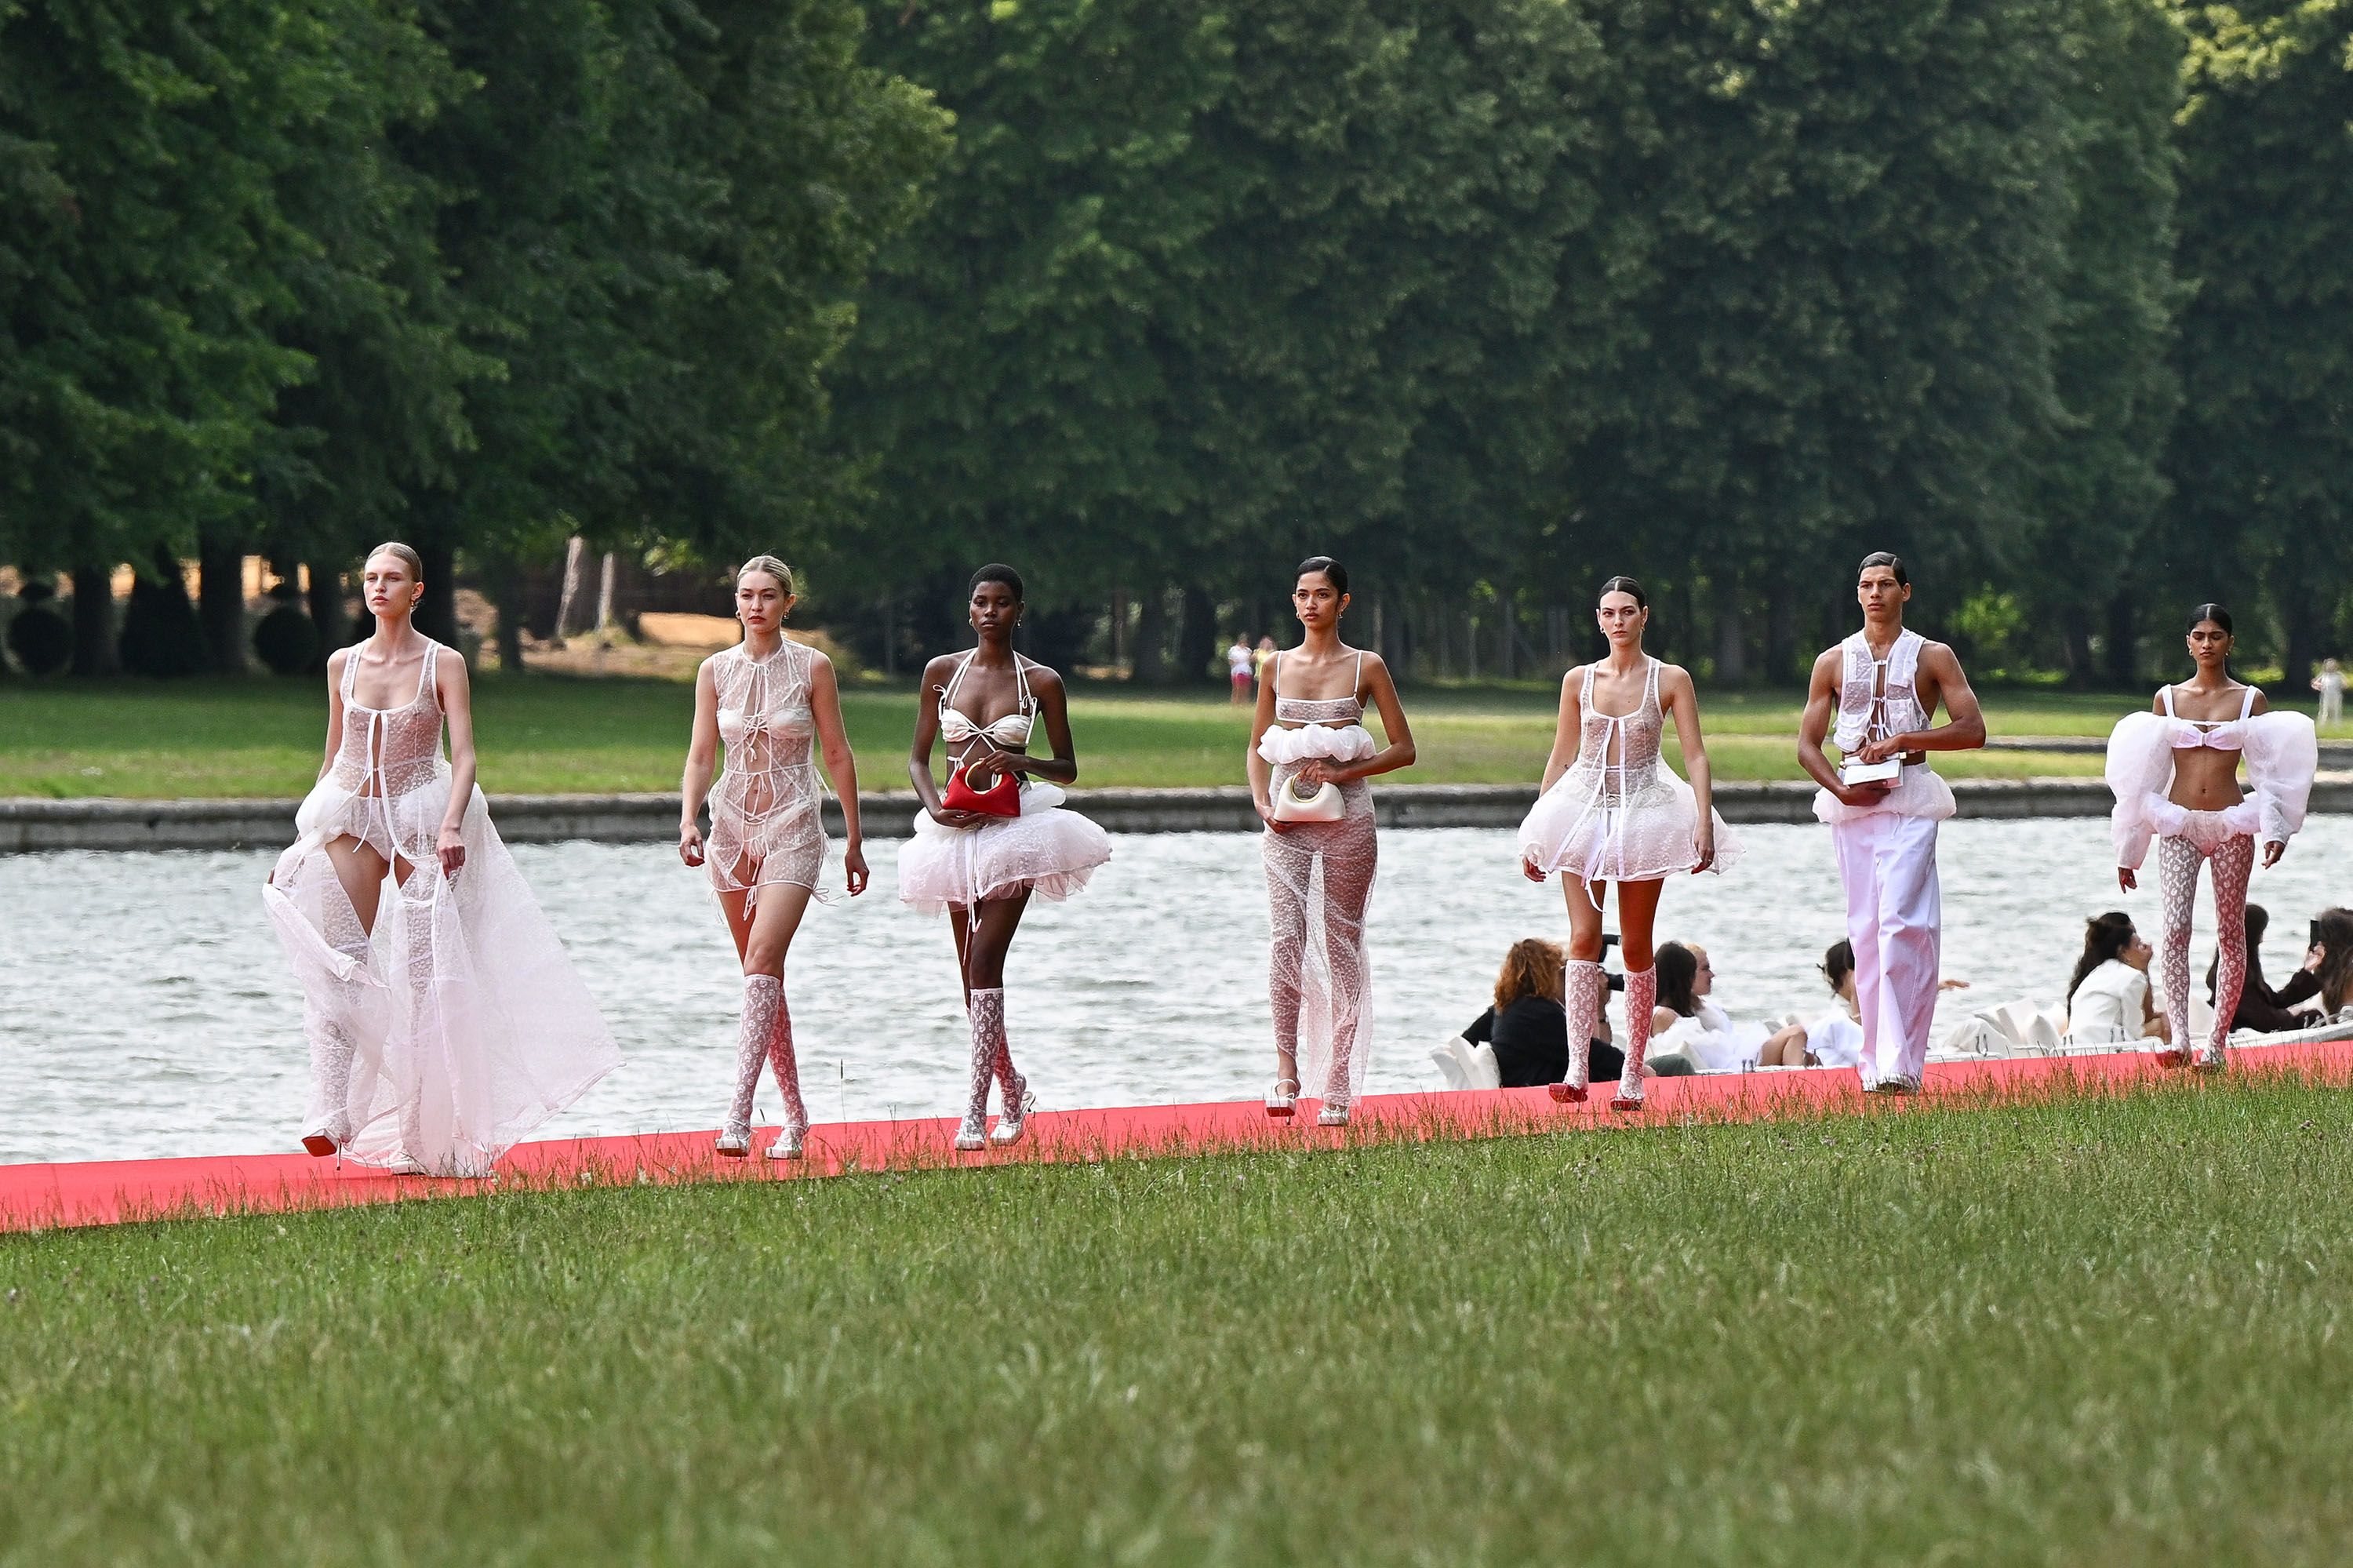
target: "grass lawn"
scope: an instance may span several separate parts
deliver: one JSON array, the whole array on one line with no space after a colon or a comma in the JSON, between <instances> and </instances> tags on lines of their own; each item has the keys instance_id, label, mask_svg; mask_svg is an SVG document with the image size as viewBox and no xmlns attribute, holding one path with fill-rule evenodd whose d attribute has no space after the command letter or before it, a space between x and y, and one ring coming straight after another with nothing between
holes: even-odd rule
<instances>
[{"instance_id":1,"label":"grass lawn","mask_svg":"<svg viewBox=\"0 0 2353 1568\"><path fill-rule=\"evenodd\" d=\"M0 683L0 796L225 798L299 796L314 779L323 737L324 696L316 682L259 677L245 681ZM491 671L475 679L483 784L494 793L546 793L670 789L677 784L691 707L686 686L668 680L539 675L510 681ZM1073 720L1084 786L1205 785L1240 782L1248 710L1229 708L1221 696L1142 695L1114 685L1084 685L1073 696ZM1539 778L1551 736L1556 691L1528 686L1409 690L1421 760L1400 782L1519 782ZM1726 779L1793 779L1798 694L1742 692L1708 695L1703 705L1716 776ZM867 788L901 788L915 694L907 688L852 690L844 700ZM1990 694L1988 715L1996 734L2103 735L2127 705L2115 697L2025 693ZM1951 777L2097 774L2098 756L1998 751L1947 758L1939 765Z\"/></svg>"},{"instance_id":2,"label":"grass lawn","mask_svg":"<svg viewBox=\"0 0 2353 1568\"><path fill-rule=\"evenodd\" d=\"M2341 1093L2245 1080L2022 1108L803 1182L532 1193L321 1214L0 1237L0 1426L10 1465L0 1564L1126 1563L2317 1563L2340 1562L2353 1526L2353 1158Z\"/></svg>"}]
</instances>

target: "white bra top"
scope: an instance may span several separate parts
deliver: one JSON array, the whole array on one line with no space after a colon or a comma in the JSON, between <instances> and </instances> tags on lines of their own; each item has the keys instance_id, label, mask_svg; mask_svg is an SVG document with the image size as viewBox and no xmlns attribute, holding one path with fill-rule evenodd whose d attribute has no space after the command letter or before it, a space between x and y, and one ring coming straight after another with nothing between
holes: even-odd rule
<instances>
[{"instance_id":1,"label":"white bra top","mask_svg":"<svg viewBox=\"0 0 2353 1568\"><path fill-rule=\"evenodd\" d=\"M2167 734L2170 746L2176 749L2208 748L2229 751L2243 750L2244 725L2250 716L2257 688L2245 686L2241 713L2236 719L2226 721L2195 721L2179 717L2174 711L2173 688L2170 684L2161 690L2160 700L2168 722Z\"/></svg>"},{"instance_id":2,"label":"white bra top","mask_svg":"<svg viewBox=\"0 0 2353 1568\"><path fill-rule=\"evenodd\" d=\"M984 726L953 705L953 696L978 650L967 652L941 694L939 718L942 736L951 748L964 746L982 736L1000 750L1026 750L1036 705L1026 678L1026 661L1016 653L1017 709Z\"/></svg>"},{"instance_id":3,"label":"white bra top","mask_svg":"<svg viewBox=\"0 0 2353 1568\"><path fill-rule=\"evenodd\" d=\"M1271 680L1275 690L1275 722L1285 726L1343 726L1359 725L1366 711L1361 696L1363 652L1358 650L1356 655L1352 689L1347 697L1333 699L1303 699L1282 696L1280 683L1281 667L1279 652L1272 662Z\"/></svg>"}]
</instances>

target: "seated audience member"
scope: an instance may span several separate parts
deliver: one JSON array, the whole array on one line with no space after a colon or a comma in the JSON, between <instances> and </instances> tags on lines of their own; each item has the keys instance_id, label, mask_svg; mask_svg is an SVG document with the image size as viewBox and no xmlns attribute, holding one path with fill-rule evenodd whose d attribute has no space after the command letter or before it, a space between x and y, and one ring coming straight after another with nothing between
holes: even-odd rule
<instances>
[{"instance_id":1,"label":"seated audience member","mask_svg":"<svg viewBox=\"0 0 2353 1568\"><path fill-rule=\"evenodd\" d=\"M2087 1044L2168 1038L2168 1025L2155 1005L2147 972L2154 950L2138 935L2130 917L2122 912L2107 912L2087 922L2084 949L2067 988L2068 1034L2076 1041Z\"/></svg>"},{"instance_id":2,"label":"seated audience member","mask_svg":"<svg viewBox=\"0 0 2353 1568\"><path fill-rule=\"evenodd\" d=\"M2316 922L2315 948L2319 954L2316 969L2324 1016L2334 1019L2353 1001L2353 910L2333 907L2324 911Z\"/></svg>"},{"instance_id":3,"label":"seated audience member","mask_svg":"<svg viewBox=\"0 0 2353 1568\"><path fill-rule=\"evenodd\" d=\"M1651 1048L1646 1065L1653 1075L1740 1071L1749 1061L1778 1060L1791 1042L1804 1040L1802 1026L1789 1026L1769 1035L1761 1025L1734 1022L1712 999L1714 973L1706 950L1697 945L1670 941L1655 950L1659 1007L1654 1014Z\"/></svg>"},{"instance_id":4,"label":"seated audience member","mask_svg":"<svg viewBox=\"0 0 2353 1568\"><path fill-rule=\"evenodd\" d=\"M1827 948L1820 970L1841 1005L1809 1025L1799 1044L1802 1065L1834 1067L1860 1067L1863 1043L1855 989L1853 957L1851 943L1842 938ZM1788 1060L1786 1046L1779 1065L1799 1065Z\"/></svg>"},{"instance_id":5,"label":"seated audience member","mask_svg":"<svg viewBox=\"0 0 2353 1568\"><path fill-rule=\"evenodd\" d=\"M2260 905L2249 904L2244 910L2247 948L2245 979L2232 1028L2268 1033L2290 1031L2308 1027L2316 1021L2313 1012L2290 1010L2319 995L2322 950L2316 946L2308 952L2300 969L2279 988L2267 985L2262 968L2261 945L2268 927L2268 912ZM2216 999L2218 959L2211 963L2206 980L2210 1005Z\"/></svg>"},{"instance_id":6,"label":"seated audience member","mask_svg":"<svg viewBox=\"0 0 2353 1568\"><path fill-rule=\"evenodd\" d=\"M1564 1001L1564 954L1559 943L1530 938L1514 943L1507 952L1494 987L1493 1005L1462 1033L1466 1040L1493 1046L1503 1087L1539 1086L1561 1082L1567 1071L1567 1030ZM1597 1019L1599 1033L1590 1044L1589 1072L1594 1082L1606 1082L1619 1075L1623 1065L1622 1053L1609 1041L1607 1018Z\"/></svg>"}]
</instances>

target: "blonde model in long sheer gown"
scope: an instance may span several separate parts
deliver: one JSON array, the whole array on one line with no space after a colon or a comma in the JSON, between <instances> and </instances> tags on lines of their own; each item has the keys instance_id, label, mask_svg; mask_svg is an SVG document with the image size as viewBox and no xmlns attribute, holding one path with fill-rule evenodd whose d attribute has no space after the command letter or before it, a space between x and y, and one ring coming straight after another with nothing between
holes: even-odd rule
<instances>
[{"instance_id":1,"label":"blonde model in long sheer gown","mask_svg":"<svg viewBox=\"0 0 2353 1568\"><path fill-rule=\"evenodd\" d=\"M311 1082L301 1141L313 1153L438 1176L482 1176L512 1144L566 1107L622 1060L599 1011L495 830L472 773L470 706L460 656L413 630L402 595L377 599L379 588L414 588L413 567L380 551L369 560L368 588L379 627L369 642L342 652L331 663L332 710L327 766L296 815L297 841L280 857L262 893L266 910L302 991ZM377 707L359 701L362 664L408 666L418 670L406 700ZM464 731L462 806L450 810L457 780L442 749L445 712L458 715Z\"/></svg>"}]
</instances>

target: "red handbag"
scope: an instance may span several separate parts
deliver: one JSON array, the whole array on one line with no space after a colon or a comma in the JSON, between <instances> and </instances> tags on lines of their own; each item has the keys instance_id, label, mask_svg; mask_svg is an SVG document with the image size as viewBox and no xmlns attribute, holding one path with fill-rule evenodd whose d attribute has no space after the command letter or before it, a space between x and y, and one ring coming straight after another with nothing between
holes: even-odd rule
<instances>
[{"instance_id":1,"label":"red handbag","mask_svg":"<svg viewBox=\"0 0 2353 1568\"><path fill-rule=\"evenodd\" d=\"M952 769L943 795L943 809L1002 818L1018 818L1021 813L1019 782L1009 769L999 773L994 782L984 789L976 789L968 783L965 768L959 766Z\"/></svg>"}]
</instances>

